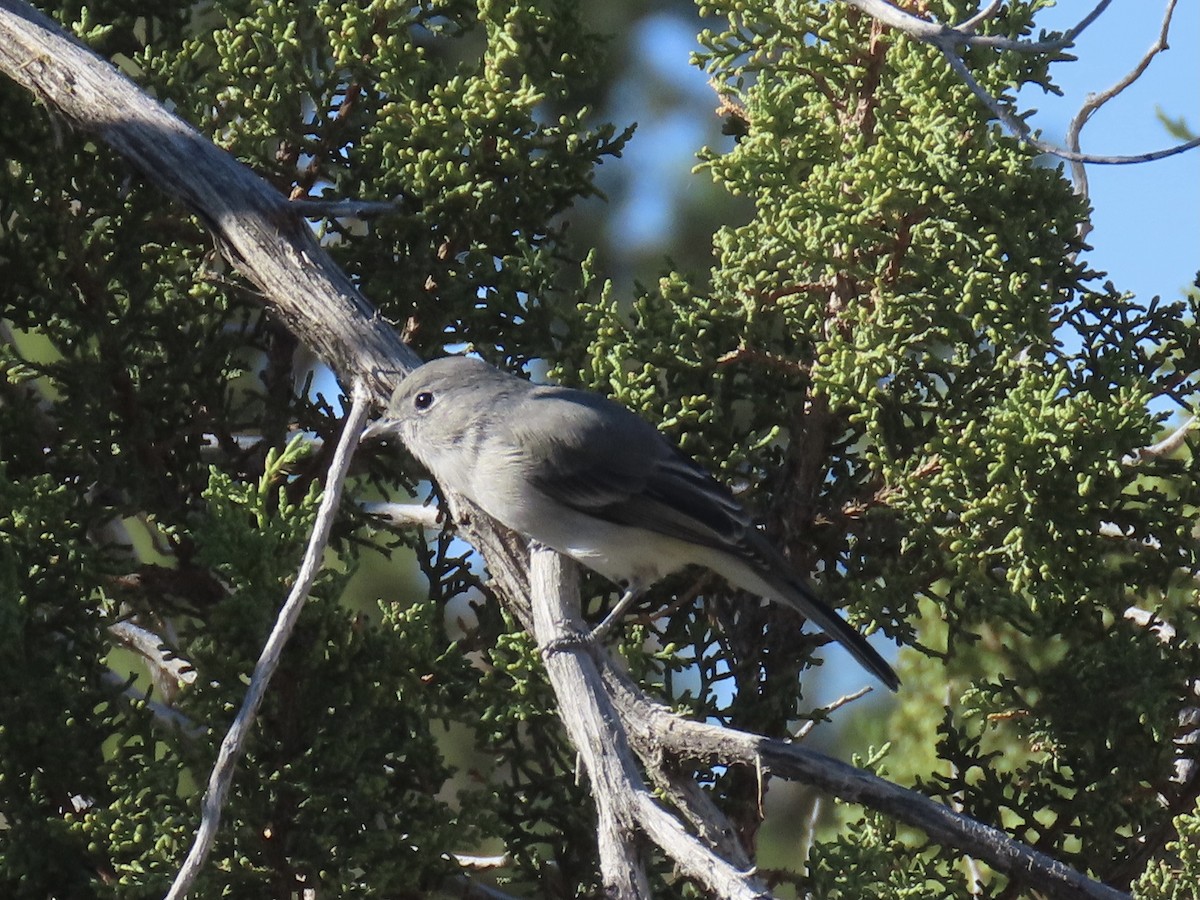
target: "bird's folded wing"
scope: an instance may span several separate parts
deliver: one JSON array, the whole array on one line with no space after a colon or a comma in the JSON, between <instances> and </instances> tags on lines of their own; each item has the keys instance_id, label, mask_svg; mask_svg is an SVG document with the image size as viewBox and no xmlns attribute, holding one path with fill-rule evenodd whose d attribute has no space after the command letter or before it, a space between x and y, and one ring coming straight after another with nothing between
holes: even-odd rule
<instances>
[{"instance_id":1,"label":"bird's folded wing","mask_svg":"<svg viewBox=\"0 0 1200 900\"><path fill-rule=\"evenodd\" d=\"M759 539L754 524L726 487L668 443L653 427L628 410L594 409L590 396L563 391L551 410L548 397L538 405L557 422L555 445L531 461L528 476L535 487L550 498L573 509L613 523L632 526L736 554L755 555ZM524 427L537 428L537 422L525 422Z\"/></svg>"}]
</instances>

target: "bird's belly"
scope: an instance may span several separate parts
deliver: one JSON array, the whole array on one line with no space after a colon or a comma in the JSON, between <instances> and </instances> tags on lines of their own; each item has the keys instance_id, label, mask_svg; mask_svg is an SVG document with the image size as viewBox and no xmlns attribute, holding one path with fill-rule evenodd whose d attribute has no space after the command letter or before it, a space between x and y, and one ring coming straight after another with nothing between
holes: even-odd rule
<instances>
[{"instance_id":1,"label":"bird's belly","mask_svg":"<svg viewBox=\"0 0 1200 900\"><path fill-rule=\"evenodd\" d=\"M640 528L612 523L577 511L541 496L531 497L526 490L518 502L510 495L505 502L495 504L495 511L482 504L489 513L515 531L570 557L616 583L646 586L694 561L697 548L676 539Z\"/></svg>"},{"instance_id":2,"label":"bird's belly","mask_svg":"<svg viewBox=\"0 0 1200 900\"><path fill-rule=\"evenodd\" d=\"M641 588L651 585L663 577L693 562L691 548L675 539L642 529L600 522L599 527L592 525L585 534L567 535L548 534L542 542L567 555L616 583Z\"/></svg>"}]
</instances>

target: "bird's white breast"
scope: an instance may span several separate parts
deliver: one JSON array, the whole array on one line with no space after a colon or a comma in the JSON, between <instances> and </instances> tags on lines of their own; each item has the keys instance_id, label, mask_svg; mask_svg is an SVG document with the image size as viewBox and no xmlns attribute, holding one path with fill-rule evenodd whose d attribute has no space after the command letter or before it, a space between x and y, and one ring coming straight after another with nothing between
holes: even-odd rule
<instances>
[{"instance_id":1,"label":"bird's white breast","mask_svg":"<svg viewBox=\"0 0 1200 900\"><path fill-rule=\"evenodd\" d=\"M510 469L498 468L489 473L477 472L472 486L473 500L490 515L511 529L572 558L616 583L646 586L691 563L704 563L698 557L699 548L670 537L634 527L615 524L572 509L548 497L530 486L520 473Z\"/></svg>"}]
</instances>

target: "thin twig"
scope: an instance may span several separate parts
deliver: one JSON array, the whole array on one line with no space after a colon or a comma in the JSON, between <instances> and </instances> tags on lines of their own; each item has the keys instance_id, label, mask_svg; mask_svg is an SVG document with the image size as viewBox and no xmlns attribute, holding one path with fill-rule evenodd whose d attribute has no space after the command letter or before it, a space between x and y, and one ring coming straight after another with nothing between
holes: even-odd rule
<instances>
[{"instance_id":1,"label":"thin twig","mask_svg":"<svg viewBox=\"0 0 1200 900\"><path fill-rule=\"evenodd\" d=\"M835 711L871 693L873 689L870 685L865 685L851 693L843 695L827 706L817 711L823 718ZM793 740L802 740L808 736L818 723L819 719L813 718L805 722L796 732Z\"/></svg>"},{"instance_id":2,"label":"thin twig","mask_svg":"<svg viewBox=\"0 0 1200 900\"><path fill-rule=\"evenodd\" d=\"M1094 113L1139 79L1156 55L1168 49L1169 30L1177 0L1168 0L1158 36L1156 40L1131 71L1107 90L1088 96L1070 123L1066 137L1067 149L1075 153L1080 153L1080 133ZM1084 197L1088 197L1088 182L1084 162L1077 160L1071 160L1073 179L1077 193ZM1090 224L1080 234L1081 239L1086 238Z\"/></svg>"},{"instance_id":3,"label":"thin twig","mask_svg":"<svg viewBox=\"0 0 1200 900\"><path fill-rule=\"evenodd\" d=\"M1121 463L1128 467L1135 467L1149 460L1170 455L1180 448L1184 443L1188 435L1197 425L1198 417L1193 415L1182 424L1164 438L1152 445L1137 449L1122 458Z\"/></svg>"},{"instance_id":4,"label":"thin twig","mask_svg":"<svg viewBox=\"0 0 1200 900\"><path fill-rule=\"evenodd\" d=\"M1200 137L1166 149L1131 155L1100 155L1079 153L1044 141L1034 136L1032 130L1025 122L1005 108L1001 103L979 84L961 58L953 48L941 47L943 53L951 67L978 98L1009 132L1023 143L1041 152L1074 162L1108 165L1127 165L1154 161L1182 153L1200 145Z\"/></svg>"},{"instance_id":5,"label":"thin twig","mask_svg":"<svg viewBox=\"0 0 1200 900\"><path fill-rule=\"evenodd\" d=\"M956 26L956 30L965 35L975 36L977 30L982 23L994 17L999 10L1003 7L1005 0L993 0L988 6L982 9L974 16Z\"/></svg>"},{"instance_id":6,"label":"thin twig","mask_svg":"<svg viewBox=\"0 0 1200 900\"><path fill-rule=\"evenodd\" d=\"M590 639L594 642L601 644L605 642L612 631L620 624L621 620L630 607L641 595L641 591L631 586L624 593L609 613L591 632Z\"/></svg>"},{"instance_id":7,"label":"thin twig","mask_svg":"<svg viewBox=\"0 0 1200 900\"><path fill-rule=\"evenodd\" d=\"M361 384L356 384L353 393L353 403L331 464L315 524L295 583L262 650L240 710L224 738L202 802L202 820L191 849L166 896L166 900L182 900L191 889L215 841L223 805L245 740L254 722L269 683L278 665L284 647L302 610L312 584L320 568L340 498L345 477L370 407L368 392Z\"/></svg>"},{"instance_id":8,"label":"thin twig","mask_svg":"<svg viewBox=\"0 0 1200 900\"><path fill-rule=\"evenodd\" d=\"M822 797L819 793L813 792L810 810L801 840L800 857L806 868L809 864L812 850L815 845L818 826L822 809Z\"/></svg>"}]
</instances>

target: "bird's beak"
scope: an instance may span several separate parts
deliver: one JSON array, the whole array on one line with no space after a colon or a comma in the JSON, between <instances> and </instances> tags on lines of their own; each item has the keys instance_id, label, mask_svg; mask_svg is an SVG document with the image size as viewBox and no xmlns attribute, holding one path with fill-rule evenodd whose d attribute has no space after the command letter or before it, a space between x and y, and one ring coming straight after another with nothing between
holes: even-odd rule
<instances>
[{"instance_id":1,"label":"bird's beak","mask_svg":"<svg viewBox=\"0 0 1200 900\"><path fill-rule=\"evenodd\" d=\"M397 421L384 417L373 422L365 428L360 436L359 443L363 444L386 438L398 438Z\"/></svg>"}]
</instances>

